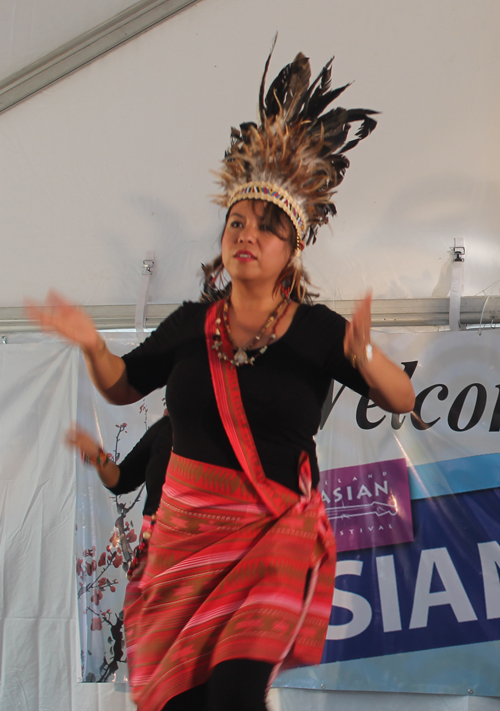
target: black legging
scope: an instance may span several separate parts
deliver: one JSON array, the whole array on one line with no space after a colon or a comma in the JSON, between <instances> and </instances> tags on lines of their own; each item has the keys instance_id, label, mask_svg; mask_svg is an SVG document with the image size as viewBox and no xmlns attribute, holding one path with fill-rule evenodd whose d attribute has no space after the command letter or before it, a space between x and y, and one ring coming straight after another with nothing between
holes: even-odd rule
<instances>
[{"instance_id":1,"label":"black legging","mask_svg":"<svg viewBox=\"0 0 500 711\"><path fill-rule=\"evenodd\" d=\"M193 688L173 698L164 707L162 711L267 711L265 700L268 682L273 668L273 664L247 659L235 659L220 663L214 669L208 682Z\"/></svg>"}]
</instances>

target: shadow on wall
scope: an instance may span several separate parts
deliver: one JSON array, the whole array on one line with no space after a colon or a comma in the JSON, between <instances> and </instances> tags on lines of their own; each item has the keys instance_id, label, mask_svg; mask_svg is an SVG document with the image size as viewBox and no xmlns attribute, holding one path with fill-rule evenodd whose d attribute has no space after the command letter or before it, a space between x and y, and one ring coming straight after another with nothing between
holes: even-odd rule
<instances>
[{"instance_id":1,"label":"shadow on wall","mask_svg":"<svg viewBox=\"0 0 500 711\"><path fill-rule=\"evenodd\" d=\"M466 293L475 293L497 279L500 266L500 194L497 187L489 183L480 183L458 178L453 175L442 175L426 183L410 187L397 196L371 240L375 244L385 239L384 255L373 255L374 274L392 271L392 277L379 298L447 296L451 285L451 263L450 252L456 237L464 237L466 250L465 283Z\"/></svg>"},{"instance_id":2,"label":"shadow on wall","mask_svg":"<svg viewBox=\"0 0 500 711\"><path fill-rule=\"evenodd\" d=\"M139 213L152 222L153 244L152 248L156 252L155 277L150 295L150 301L158 303L179 303L185 300L195 300L199 299L202 273L200 264L208 262L218 254L222 220L217 220L218 207L212 206L207 218L208 197L193 204L193 220L197 219L201 228L193 232L189 225L182 221L180 213L167 203L144 195L130 196L131 202Z\"/></svg>"},{"instance_id":3,"label":"shadow on wall","mask_svg":"<svg viewBox=\"0 0 500 711\"><path fill-rule=\"evenodd\" d=\"M82 282L93 280L87 284L88 293L87 300L91 303L108 303L110 289L112 294L121 294L123 304L134 304L137 298L142 272L142 262L148 250L155 251L155 269L149 297L150 303L179 303L185 300L197 300L200 292L201 276L201 262L207 262L218 253L220 227L217 223L217 208L213 208L214 214L205 215L199 221L201 229L193 232L190 225L183 221L180 213L170 204L152 195L131 194L123 197L127 208L139 218L137 222L145 227L135 243L118 232L107 230L99 235L99 252L103 267L91 276L82 275Z\"/></svg>"},{"instance_id":4,"label":"shadow on wall","mask_svg":"<svg viewBox=\"0 0 500 711\"><path fill-rule=\"evenodd\" d=\"M407 187L396 196L374 229L353 235L349 233L348 217L342 230L345 236L334 226L334 238L325 230L317 245L308 249L305 256L314 284L318 286L322 298L357 298L371 286L375 298L396 298L447 297L451 282L451 251L456 237L464 237L466 250L464 294L478 294L498 280L500 269L500 191L490 182L480 183L444 174L427 182ZM218 252L222 220L217 208L204 198L194 202L189 224L172 205L151 195L132 194L126 197L129 206L146 226L149 236L140 235L140 244L156 253L155 275L149 299L156 303L174 303L198 298L201 278L200 265L212 259ZM98 282L116 280L120 293L127 293L127 303L135 303L144 255L134 244L120 242L120 235L107 233L100 237L109 251ZM102 288L96 282L94 292ZM117 261L117 245L121 248Z\"/></svg>"},{"instance_id":5,"label":"shadow on wall","mask_svg":"<svg viewBox=\"0 0 500 711\"><path fill-rule=\"evenodd\" d=\"M499 279L500 265L500 191L490 182L480 183L444 174L426 182L407 187L395 197L392 203L374 229L351 239L336 239L333 248L333 268L327 284L334 285L340 299L357 298L368 288L373 287L374 298L416 298L434 296L448 296L451 282L451 266L450 251L456 237L464 237L466 250L465 279L465 294L477 294ZM349 235L348 223L344 234Z\"/></svg>"}]
</instances>

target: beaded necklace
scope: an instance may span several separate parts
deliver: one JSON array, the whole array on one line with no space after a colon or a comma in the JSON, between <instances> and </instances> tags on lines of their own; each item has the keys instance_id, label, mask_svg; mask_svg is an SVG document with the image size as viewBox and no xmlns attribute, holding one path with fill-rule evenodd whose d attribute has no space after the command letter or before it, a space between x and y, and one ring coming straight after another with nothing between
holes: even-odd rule
<instances>
[{"instance_id":1,"label":"beaded necklace","mask_svg":"<svg viewBox=\"0 0 500 711\"><path fill-rule=\"evenodd\" d=\"M250 340L245 346L238 347L234 340L230 329L229 320L229 297L224 302L222 318L226 333L235 353L232 359L225 354L222 348L222 340L220 331L221 319L219 316L216 320L216 325L213 348L218 351L218 357L225 360L236 367L243 365L253 365L256 358L267 350L269 344L273 342L276 338L276 329L278 324L286 313L290 305L290 301L282 300L277 307L269 316L257 335ZM257 344L272 324L272 331L266 344L253 356L249 356L247 350L253 350Z\"/></svg>"}]
</instances>

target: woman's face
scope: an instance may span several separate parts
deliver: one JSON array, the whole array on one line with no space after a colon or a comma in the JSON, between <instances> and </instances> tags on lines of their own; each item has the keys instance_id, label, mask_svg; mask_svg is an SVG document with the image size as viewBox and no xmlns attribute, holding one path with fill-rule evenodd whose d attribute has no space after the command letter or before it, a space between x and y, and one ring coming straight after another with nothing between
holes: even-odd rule
<instances>
[{"instance_id":1,"label":"woman's face","mask_svg":"<svg viewBox=\"0 0 500 711\"><path fill-rule=\"evenodd\" d=\"M233 280L269 282L270 288L274 289L276 281L289 260L292 252L292 231L284 216L279 225L276 234L270 231L270 225L266 223L264 215L267 203L257 200L242 200L234 205L230 211L222 238L222 257L224 266Z\"/></svg>"}]
</instances>

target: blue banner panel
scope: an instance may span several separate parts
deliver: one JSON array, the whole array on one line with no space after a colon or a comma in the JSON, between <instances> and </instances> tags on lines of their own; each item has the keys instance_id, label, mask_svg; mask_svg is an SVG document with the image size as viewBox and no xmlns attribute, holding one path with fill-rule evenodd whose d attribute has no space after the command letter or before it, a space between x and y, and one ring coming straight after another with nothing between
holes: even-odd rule
<instances>
[{"instance_id":1,"label":"blue banner panel","mask_svg":"<svg viewBox=\"0 0 500 711\"><path fill-rule=\"evenodd\" d=\"M415 542L339 554L334 604L322 662L334 662L500 640L500 488L481 491L412 501Z\"/></svg>"},{"instance_id":2,"label":"blue banner panel","mask_svg":"<svg viewBox=\"0 0 500 711\"><path fill-rule=\"evenodd\" d=\"M413 466L410 470L410 491L412 499L428 498L434 496L441 496L449 494L480 490L497 487L500 483L500 453L490 453L435 462Z\"/></svg>"},{"instance_id":3,"label":"blue banner panel","mask_svg":"<svg viewBox=\"0 0 500 711\"><path fill-rule=\"evenodd\" d=\"M409 694L445 694L493 696L500 697L500 679L498 663L500 656L500 641L495 641L440 649L428 650L331 663L289 670L279 675L273 686L282 687L333 690L350 690L372 692L386 692L390 691ZM428 708L449 709L444 702L437 701L434 705L428 700ZM492 708L498 709L498 701L491 700ZM455 708L463 708L458 699ZM409 700L406 706L411 707Z\"/></svg>"}]
</instances>

